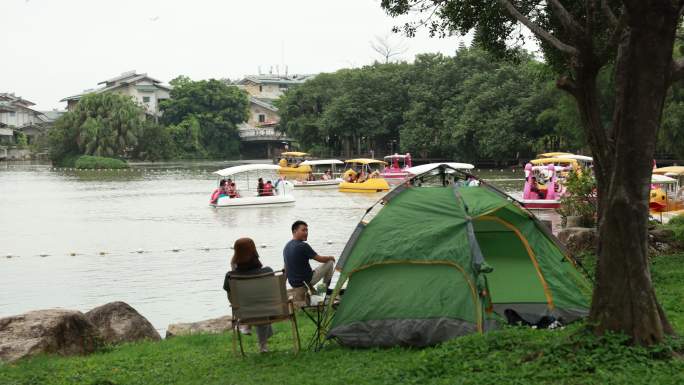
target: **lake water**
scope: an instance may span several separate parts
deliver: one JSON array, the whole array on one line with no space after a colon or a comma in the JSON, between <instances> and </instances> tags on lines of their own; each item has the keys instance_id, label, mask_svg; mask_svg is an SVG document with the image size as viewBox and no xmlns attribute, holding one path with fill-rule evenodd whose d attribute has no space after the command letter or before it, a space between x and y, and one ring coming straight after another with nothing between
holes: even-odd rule
<instances>
[{"instance_id":1,"label":"lake water","mask_svg":"<svg viewBox=\"0 0 684 385\"><path fill-rule=\"evenodd\" d=\"M292 206L231 209L214 209L208 205L209 196L217 183L212 171L238 164L229 162L210 162L138 164L126 171L74 171L54 170L49 165L0 162L0 318L32 310L57 307L86 311L108 302L120 300L128 303L149 319L162 335L169 323L198 321L230 314L222 282L232 252L229 248L238 237L251 237L256 241L262 261L275 269L282 268L282 247L291 237L290 224L299 218L309 223L309 242L319 254L339 256L351 232L367 209L383 195L342 193L335 190L295 190L296 204ZM521 171L480 170L478 174L504 190L518 192L521 188ZM544 219L559 220L552 214L543 214Z\"/></svg>"}]
</instances>

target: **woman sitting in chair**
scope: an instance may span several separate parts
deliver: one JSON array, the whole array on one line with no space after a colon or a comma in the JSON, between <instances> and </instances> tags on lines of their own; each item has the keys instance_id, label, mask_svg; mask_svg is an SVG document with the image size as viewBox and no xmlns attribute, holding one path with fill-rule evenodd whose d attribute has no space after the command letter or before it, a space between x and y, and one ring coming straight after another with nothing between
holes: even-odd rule
<instances>
[{"instance_id":1,"label":"woman sitting in chair","mask_svg":"<svg viewBox=\"0 0 684 385\"><path fill-rule=\"evenodd\" d=\"M233 276L242 275L257 275L272 272L274 271L269 267L263 267L259 259L254 241L250 238L240 238L234 242L234 254L231 261L231 270L226 275L224 280L223 289L230 293L229 282L229 278L232 274ZM271 325L264 325L256 326L256 331L258 339L258 343L260 352L268 352L267 341L273 333ZM240 331L244 334L249 334L250 330L249 326L243 329L241 326Z\"/></svg>"}]
</instances>

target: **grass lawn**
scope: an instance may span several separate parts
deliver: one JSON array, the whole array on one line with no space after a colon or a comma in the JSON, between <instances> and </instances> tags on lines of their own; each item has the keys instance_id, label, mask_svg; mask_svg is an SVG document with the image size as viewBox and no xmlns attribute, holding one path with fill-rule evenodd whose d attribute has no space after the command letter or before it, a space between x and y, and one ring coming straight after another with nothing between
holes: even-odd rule
<instances>
[{"instance_id":1,"label":"grass lawn","mask_svg":"<svg viewBox=\"0 0 684 385\"><path fill-rule=\"evenodd\" d=\"M598 339L583 333L581 324L575 324L562 330L535 330L524 328L508 328L487 334L461 337L435 347L417 350L404 348L355 350L330 345L318 353L304 351L297 356L293 356L289 324L281 323L276 326L276 333L270 340L271 353L257 354L255 336L247 337L248 356L244 360L231 355L231 334L179 337L157 343L147 342L116 346L86 357L38 357L11 365L0 365L0 384L301 384L547 384L684 384L684 341L674 339L661 346L647 349L627 346L624 336L609 336ZM659 298L676 330L684 332L684 254L658 257L652 264L652 272ZM313 332L312 323L300 315L299 320L303 346Z\"/></svg>"}]
</instances>

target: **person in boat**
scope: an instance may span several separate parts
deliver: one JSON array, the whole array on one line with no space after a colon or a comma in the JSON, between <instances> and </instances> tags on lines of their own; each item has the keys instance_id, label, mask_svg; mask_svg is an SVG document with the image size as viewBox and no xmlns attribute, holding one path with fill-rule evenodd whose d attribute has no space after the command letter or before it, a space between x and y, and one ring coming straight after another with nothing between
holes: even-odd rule
<instances>
[{"instance_id":1,"label":"person in boat","mask_svg":"<svg viewBox=\"0 0 684 385\"><path fill-rule=\"evenodd\" d=\"M258 178L257 192L257 196L261 196L265 195L264 192L264 188L265 188L263 180L263 178Z\"/></svg>"},{"instance_id":2,"label":"person in boat","mask_svg":"<svg viewBox=\"0 0 684 385\"><path fill-rule=\"evenodd\" d=\"M240 197L235 184L234 182L231 182L228 187L227 189L227 193L230 199L231 198L238 198Z\"/></svg>"},{"instance_id":3,"label":"person in boat","mask_svg":"<svg viewBox=\"0 0 684 385\"><path fill-rule=\"evenodd\" d=\"M269 179L264 185L263 189L262 196L273 196L274 194L274 186L273 186L271 181Z\"/></svg>"},{"instance_id":4,"label":"person in boat","mask_svg":"<svg viewBox=\"0 0 684 385\"><path fill-rule=\"evenodd\" d=\"M356 182L357 176L359 175L355 172L353 171L349 173L347 177L347 182L352 183Z\"/></svg>"},{"instance_id":5,"label":"person in boat","mask_svg":"<svg viewBox=\"0 0 684 385\"><path fill-rule=\"evenodd\" d=\"M312 172L309 172L307 176L307 180L310 181L314 181L315 179L315 178Z\"/></svg>"},{"instance_id":6,"label":"person in boat","mask_svg":"<svg viewBox=\"0 0 684 385\"><path fill-rule=\"evenodd\" d=\"M225 195L226 190L225 188L227 181L223 178L219 183L219 187L215 189L212 193L210 201L210 204L216 204L220 196Z\"/></svg>"},{"instance_id":7,"label":"person in boat","mask_svg":"<svg viewBox=\"0 0 684 385\"><path fill-rule=\"evenodd\" d=\"M531 181L530 191L538 195L538 199L545 199L546 195L546 191L539 188L539 186L536 177L532 176Z\"/></svg>"},{"instance_id":8,"label":"person in boat","mask_svg":"<svg viewBox=\"0 0 684 385\"><path fill-rule=\"evenodd\" d=\"M368 178L368 176L363 169L362 169L358 175L358 176L356 179L356 183L361 183L365 182Z\"/></svg>"},{"instance_id":9,"label":"person in boat","mask_svg":"<svg viewBox=\"0 0 684 385\"><path fill-rule=\"evenodd\" d=\"M283 250L284 263L288 281L290 285L294 288L305 286L313 288L315 284L322 280L327 288L330 284L333 275L335 258L331 256L321 256L306 242L308 238L308 226L305 221L297 220L291 226L292 234L292 238L285 246ZM312 259L322 264L312 271L309 261Z\"/></svg>"},{"instance_id":10,"label":"person in boat","mask_svg":"<svg viewBox=\"0 0 684 385\"><path fill-rule=\"evenodd\" d=\"M229 277L233 276L257 275L268 273L273 273L273 269L269 267L264 267L260 261L254 241L250 238L240 238L235 241L234 246L234 253L230 263L231 270L227 272L224 279L223 288L230 297ZM256 332L258 339L258 347L260 352L268 352L267 340L274 334L270 324L269 324L256 326ZM240 326L240 332L244 334L251 334L250 328Z\"/></svg>"},{"instance_id":11,"label":"person in boat","mask_svg":"<svg viewBox=\"0 0 684 385\"><path fill-rule=\"evenodd\" d=\"M324 180L328 180L332 179L331 176L331 172L330 170L326 170L324 174L323 174L321 179Z\"/></svg>"}]
</instances>

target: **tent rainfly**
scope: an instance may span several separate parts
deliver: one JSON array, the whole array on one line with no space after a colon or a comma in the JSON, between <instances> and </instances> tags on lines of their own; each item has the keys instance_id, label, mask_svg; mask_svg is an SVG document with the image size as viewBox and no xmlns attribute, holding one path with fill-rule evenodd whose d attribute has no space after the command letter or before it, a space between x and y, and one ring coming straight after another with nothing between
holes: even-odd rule
<instances>
[{"instance_id":1,"label":"tent rainfly","mask_svg":"<svg viewBox=\"0 0 684 385\"><path fill-rule=\"evenodd\" d=\"M362 219L344 249L337 266L342 273L332 295L337 297L346 281L347 285L336 312L331 315L327 336L347 346L360 347L387 346L428 346L468 333L481 333L516 319L535 324L548 318L568 323L588 315L591 284L577 269L577 263L544 225L512 198L485 183L469 188L462 181L472 176L442 163L391 191L381 201L383 205L372 219Z\"/></svg>"}]
</instances>

